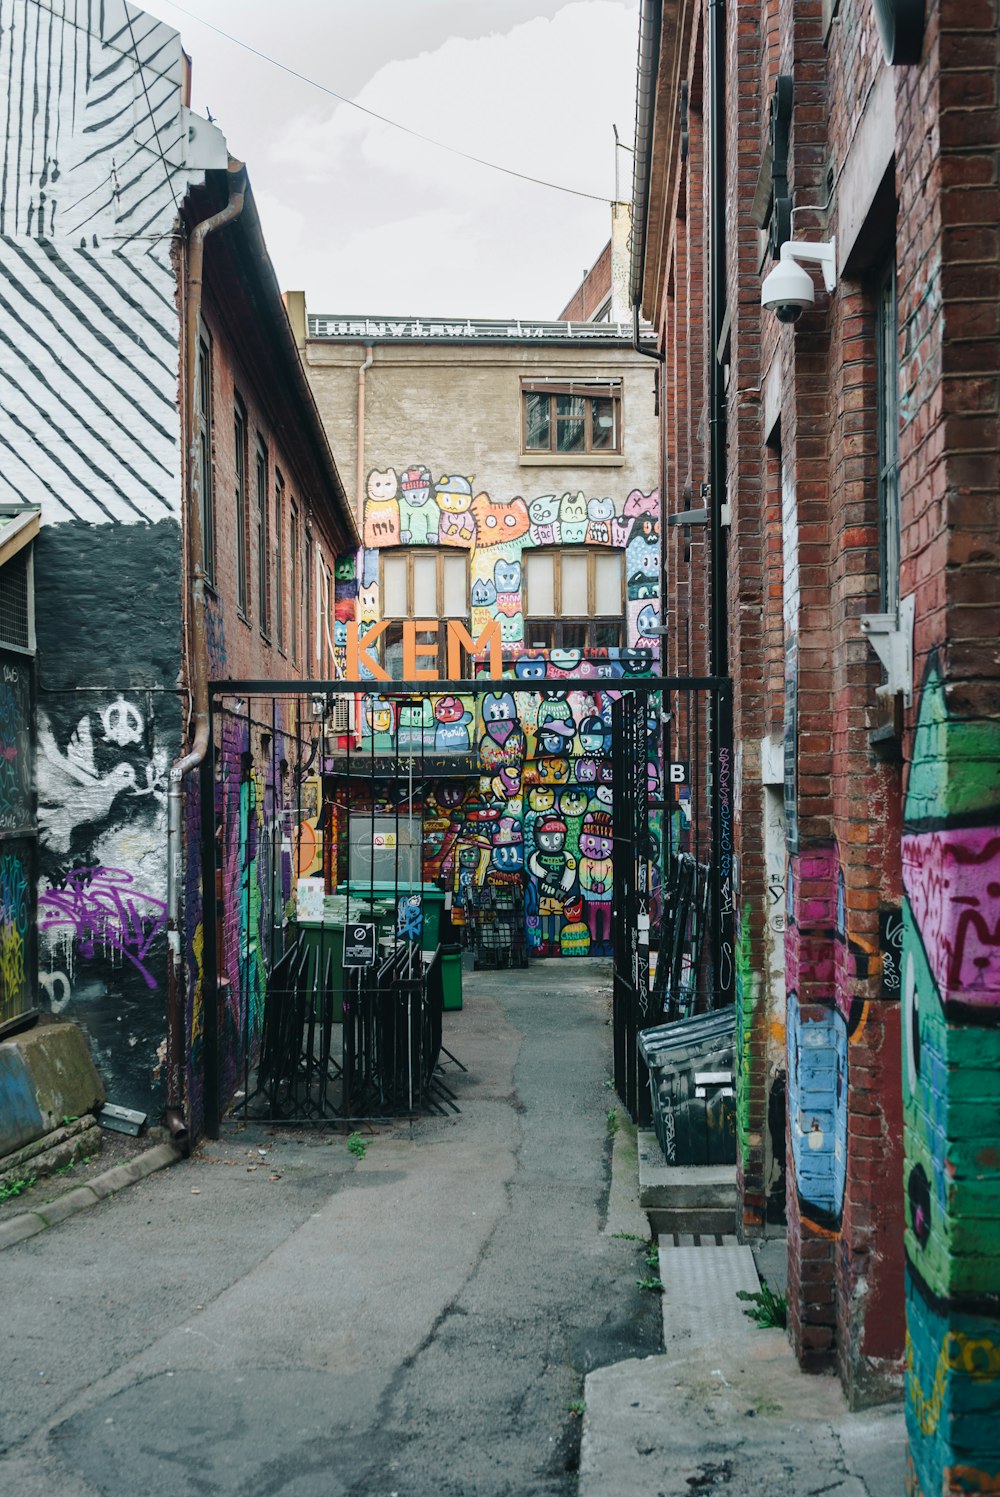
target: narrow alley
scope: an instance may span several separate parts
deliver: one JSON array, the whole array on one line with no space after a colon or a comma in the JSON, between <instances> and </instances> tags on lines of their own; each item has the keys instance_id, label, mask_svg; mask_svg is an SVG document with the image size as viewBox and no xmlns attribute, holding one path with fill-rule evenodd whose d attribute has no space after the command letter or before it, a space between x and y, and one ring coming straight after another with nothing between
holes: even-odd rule
<instances>
[{"instance_id":1,"label":"narrow alley","mask_svg":"<svg viewBox=\"0 0 1000 1497\"><path fill-rule=\"evenodd\" d=\"M637 1287L642 1248L604 1232L610 1173L610 977L607 963L586 965L537 964L525 973L470 974L466 1009L446 1021L445 1040L469 1071L447 1071L462 1112L364 1132L365 1156L356 1161L341 1134L227 1124L221 1141L62 1226L7 1251L3 1258L9 1360L2 1423L4 1489L24 1497L145 1497L252 1492L261 1497L517 1497L575 1492L584 1374L602 1365L656 1352L660 1345L660 1301Z\"/></svg>"}]
</instances>

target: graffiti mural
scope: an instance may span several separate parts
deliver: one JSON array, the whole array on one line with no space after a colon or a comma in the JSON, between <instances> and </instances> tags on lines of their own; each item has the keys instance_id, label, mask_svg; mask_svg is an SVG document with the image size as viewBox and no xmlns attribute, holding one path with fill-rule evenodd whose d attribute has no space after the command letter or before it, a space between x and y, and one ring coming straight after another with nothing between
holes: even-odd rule
<instances>
[{"instance_id":1,"label":"graffiti mural","mask_svg":"<svg viewBox=\"0 0 1000 1497\"><path fill-rule=\"evenodd\" d=\"M369 626L372 652L382 649L381 549L430 545L460 549L468 554L469 619L474 637L495 619L500 625L505 681L479 699L442 694L401 705L373 690L361 700L362 733L374 753L452 755L468 782L442 787L424 808L424 876L452 889L458 923L484 880L523 879L529 944L536 956L603 955L611 950L613 800L611 782L611 709L617 681L656 671L659 651L659 494L636 489L621 498L576 493L494 496L477 485L474 475L446 473L435 479L428 464L410 459L372 469L367 479L357 616ZM537 643L525 637L526 557L535 547L576 547L621 557L618 644L587 634L587 617L572 619L583 644ZM660 783L654 718L647 756L647 781L654 796ZM558 689L559 679L582 678L594 681L587 691Z\"/></svg>"},{"instance_id":2,"label":"graffiti mural","mask_svg":"<svg viewBox=\"0 0 1000 1497\"><path fill-rule=\"evenodd\" d=\"M995 1297L1000 1270L997 1224L997 1195L1000 1161L1000 724L951 717L938 658L931 654L923 683L904 808L902 969L907 1319L906 1365L911 1494L1000 1491L1000 1317Z\"/></svg>"}]
</instances>

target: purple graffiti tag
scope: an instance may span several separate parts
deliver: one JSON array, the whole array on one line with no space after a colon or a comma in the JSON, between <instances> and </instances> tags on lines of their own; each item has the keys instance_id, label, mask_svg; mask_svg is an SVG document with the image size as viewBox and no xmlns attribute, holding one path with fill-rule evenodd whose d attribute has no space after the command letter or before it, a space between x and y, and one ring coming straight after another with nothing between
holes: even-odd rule
<instances>
[{"instance_id":1,"label":"purple graffiti tag","mask_svg":"<svg viewBox=\"0 0 1000 1497\"><path fill-rule=\"evenodd\" d=\"M166 903L135 888L133 875L125 870L95 866L74 869L66 874L62 887L51 887L39 896L39 930L72 930L80 957L91 960L98 948L109 949L124 957L134 965L150 989L156 989L157 982L144 964L156 938L166 926Z\"/></svg>"}]
</instances>

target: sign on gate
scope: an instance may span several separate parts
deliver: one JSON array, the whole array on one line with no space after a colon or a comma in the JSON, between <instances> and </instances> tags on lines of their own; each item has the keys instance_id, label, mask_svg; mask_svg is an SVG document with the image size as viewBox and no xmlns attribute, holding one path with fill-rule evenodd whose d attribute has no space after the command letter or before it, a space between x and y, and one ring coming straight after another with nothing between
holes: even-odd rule
<instances>
[{"instance_id":1,"label":"sign on gate","mask_svg":"<svg viewBox=\"0 0 1000 1497\"><path fill-rule=\"evenodd\" d=\"M346 925L344 933L344 949L343 964L344 968L365 968L375 965L376 939L376 928L375 924L351 923Z\"/></svg>"}]
</instances>

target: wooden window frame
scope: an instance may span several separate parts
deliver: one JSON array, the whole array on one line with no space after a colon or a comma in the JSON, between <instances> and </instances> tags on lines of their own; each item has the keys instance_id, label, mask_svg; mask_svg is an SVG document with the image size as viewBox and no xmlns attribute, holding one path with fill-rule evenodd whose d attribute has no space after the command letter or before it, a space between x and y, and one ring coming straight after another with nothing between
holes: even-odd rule
<instances>
[{"instance_id":1,"label":"wooden window frame","mask_svg":"<svg viewBox=\"0 0 1000 1497\"><path fill-rule=\"evenodd\" d=\"M586 378L544 379L522 376L520 382L521 456L531 458L547 457L558 463L572 463L573 459L609 460L622 458L624 442L624 381L619 377L610 377L604 380ZM585 445L581 449L565 451L556 446L558 426L555 401L559 395L571 395L585 400L584 429ZM550 399L549 430L549 447L528 447L527 399L528 395L548 395ZM615 404L617 420L615 445L597 447L593 445L593 400L598 398L611 399Z\"/></svg>"},{"instance_id":2,"label":"wooden window frame","mask_svg":"<svg viewBox=\"0 0 1000 1497\"><path fill-rule=\"evenodd\" d=\"M414 559L434 555L437 562L436 575L435 622L441 623L450 618L458 618L468 623L471 610L471 569L469 553L459 548L451 547L422 547L386 548L380 552L380 597L383 601L382 616L388 623L383 635L384 643L383 660L388 661L388 651L401 643L403 622L427 615L417 615L413 608L414 590ZM384 605L384 560L385 556L404 557L406 561L406 612L388 614ZM447 614L444 610L444 558L462 557L465 564L465 588L464 607L461 612ZM447 635L445 630L439 628L437 668L439 675L446 679L448 674L447 655ZM421 666L427 666L431 657L421 657ZM465 669L465 652L463 652L463 674Z\"/></svg>"},{"instance_id":3,"label":"wooden window frame","mask_svg":"<svg viewBox=\"0 0 1000 1497\"><path fill-rule=\"evenodd\" d=\"M237 609L243 619L248 621L250 612L249 575L249 513L247 475L248 457L248 425L246 408L238 393L234 391L234 428L236 527L236 596Z\"/></svg>"},{"instance_id":4,"label":"wooden window frame","mask_svg":"<svg viewBox=\"0 0 1000 1497\"><path fill-rule=\"evenodd\" d=\"M305 666L307 678L311 676L313 664L313 582L314 548L311 531L307 520L305 531L304 560L305 648Z\"/></svg>"},{"instance_id":5,"label":"wooden window frame","mask_svg":"<svg viewBox=\"0 0 1000 1497\"><path fill-rule=\"evenodd\" d=\"M421 547L387 548L380 551L380 597L382 601L382 617L392 622L400 622L417 617L413 608L414 586L414 562L416 558L434 555L437 561L436 578L436 621L448 618L462 618L468 620L471 608L470 595L471 587L469 553L458 547ZM406 561L406 612L388 612L385 606L384 577L384 560L387 556L396 558L402 556ZM465 603L461 613L446 614L443 607L444 597L444 558L463 557L465 564Z\"/></svg>"},{"instance_id":6,"label":"wooden window frame","mask_svg":"<svg viewBox=\"0 0 1000 1497\"><path fill-rule=\"evenodd\" d=\"M202 565L206 581L214 590L215 582L215 517L213 473L213 392L212 341L210 333L205 331L199 336L197 368L198 395L197 404L199 471L200 487L199 504L202 535Z\"/></svg>"},{"instance_id":7,"label":"wooden window frame","mask_svg":"<svg viewBox=\"0 0 1000 1497\"><path fill-rule=\"evenodd\" d=\"M568 619L601 622L624 620L626 599L625 550L617 547L557 546L527 548L522 558L524 569L522 584L524 591L524 616L556 620ZM529 558L547 556L555 559L554 578L554 612L550 615L532 614L528 589ZM562 559L566 557L574 558L584 556L588 562L587 595L587 611L584 615L566 613L562 607ZM621 571L620 614L598 614L595 609L597 557L612 555L619 558Z\"/></svg>"},{"instance_id":8,"label":"wooden window frame","mask_svg":"<svg viewBox=\"0 0 1000 1497\"><path fill-rule=\"evenodd\" d=\"M531 628L533 624L542 626L552 639L546 648L622 648L627 642L625 634L627 583L624 549L615 547L553 546L549 547L533 547L523 553L524 647L530 650L533 646ZM562 603L562 558L587 557L587 613L582 615L563 612ZM613 614L599 613L595 611L597 558L608 555L618 556L620 564L620 612ZM554 612L549 614L531 612L529 582L530 558L550 555L554 559L553 596ZM596 626L613 626L618 630L617 644L611 647L592 644L581 646L564 644L561 637L564 626L582 626L588 633Z\"/></svg>"},{"instance_id":9,"label":"wooden window frame","mask_svg":"<svg viewBox=\"0 0 1000 1497\"><path fill-rule=\"evenodd\" d=\"M290 608L290 649L292 662L297 666L299 657L299 614L300 610L299 587L299 567L300 519L299 507L294 498L290 498L289 508L289 576Z\"/></svg>"},{"instance_id":10,"label":"wooden window frame","mask_svg":"<svg viewBox=\"0 0 1000 1497\"><path fill-rule=\"evenodd\" d=\"M257 494L258 580L259 598L259 626L262 637L270 644L270 551L269 452L267 443L262 434L258 431L255 451Z\"/></svg>"},{"instance_id":11,"label":"wooden window frame","mask_svg":"<svg viewBox=\"0 0 1000 1497\"><path fill-rule=\"evenodd\" d=\"M275 644L280 653L285 654L285 613L284 582L285 539L284 534L285 504L285 482L280 470L275 468L274 510L274 557L275 587L274 606Z\"/></svg>"}]
</instances>

